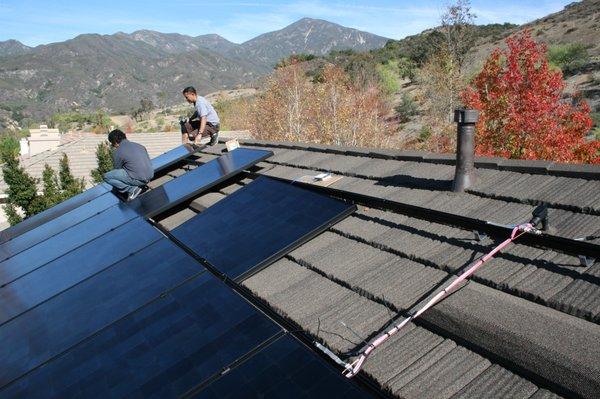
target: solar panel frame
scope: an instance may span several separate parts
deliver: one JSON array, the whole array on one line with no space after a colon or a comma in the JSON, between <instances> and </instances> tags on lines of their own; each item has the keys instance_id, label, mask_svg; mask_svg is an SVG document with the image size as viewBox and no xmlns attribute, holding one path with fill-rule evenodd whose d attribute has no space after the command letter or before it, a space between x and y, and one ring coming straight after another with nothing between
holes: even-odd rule
<instances>
[{"instance_id":1,"label":"solar panel frame","mask_svg":"<svg viewBox=\"0 0 600 399\"><path fill-rule=\"evenodd\" d=\"M138 217L136 213L122 204L117 204L97 214L38 243L15 255L0 262L0 286L5 285L24 275L33 271L51 261L127 222Z\"/></svg>"},{"instance_id":2,"label":"solar panel frame","mask_svg":"<svg viewBox=\"0 0 600 399\"><path fill-rule=\"evenodd\" d=\"M55 218L0 245L0 261L3 261L16 255L50 238L55 235L80 223L102 212L111 207L119 204L121 202L111 193L106 193L94 199Z\"/></svg>"},{"instance_id":3,"label":"solar panel frame","mask_svg":"<svg viewBox=\"0 0 600 399\"><path fill-rule=\"evenodd\" d=\"M164 237L159 231L144 220L139 217L120 226L45 264L34 271L23 276L0 288L0 326L10 320L21 315L25 312L102 271L133 253L137 252Z\"/></svg>"},{"instance_id":4,"label":"solar panel frame","mask_svg":"<svg viewBox=\"0 0 600 399\"><path fill-rule=\"evenodd\" d=\"M196 147L187 143L166 152L152 159L151 162L155 175L158 174L164 170L178 162L183 160L193 154L201 150L204 146L200 147Z\"/></svg>"},{"instance_id":5,"label":"solar panel frame","mask_svg":"<svg viewBox=\"0 0 600 399\"><path fill-rule=\"evenodd\" d=\"M240 282L261 270L354 212L357 206L306 189L266 177L260 177L177 227L170 232L171 237L213 267L217 272L230 279ZM220 239L226 234L227 240Z\"/></svg>"},{"instance_id":6,"label":"solar panel frame","mask_svg":"<svg viewBox=\"0 0 600 399\"><path fill-rule=\"evenodd\" d=\"M68 199L54 206L28 218L15 225L0 231L0 245L15 238L76 208L85 204L98 197L111 191L111 187L107 183L102 183Z\"/></svg>"},{"instance_id":7,"label":"solar panel frame","mask_svg":"<svg viewBox=\"0 0 600 399\"><path fill-rule=\"evenodd\" d=\"M195 260L167 239L163 238L133 255L126 258L91 278L34 308L0 327L0 376L0 387L5 385L53 359L57 356L136 310L178 288L186 281L206 272Z\"/></svg>"},{"instance_id":8,"label":"solar panel frame","mask_svg":"<svg viewBox=\"0 0 600 399\"><path fill-rule=\"evenodd\" d=\"M106 183L101 183L54 206L28 218L15 225L0 231L0 245L40 226L45 223L58 217L102 195L112 191L112 187ZM184 144L162 154L150 160L155 174L159 173L176 163L199 151L204 147L195 147L189 144Z\"/></svg>"},{"instance_id":9,"label":"solar panel frame","mask_svg":"<svg viewBox=\"0 0 600 399\"><path fill-rule=\"evenodd\" d=\"M84 397L174 397L189 390L201 382L210 380L221 373L224 368L262 347L283 333L280 327L220 281L209 273L202 273L192 277L168 293L123 317L93 336L29 373L0 391L1 396L33 397L46 395L50 392L57 397L79 396Z\"/></svg>"},{"instance_id":10,"label":"solar panel frame","mask_svg":"<svg viewBox=\"0 0 600 399\"><path fill-rule=\"evenodd\" d=\"M227 399L255 397L269 398L273 397L290 399L313 398L370 398L371 396L353 382L343 377L341 373L327 364L309 349L294 338L289 333L274 341L239 364L230 366L228 372L224 373L209 384L187 393L184 397L188 398L219 399Z\"/></svg>"},{"instance_id":11,"label":"solar panel frame","mask_svg":"<svg viewBox=\"0 0 600 399\"><path fill-rule=\"evenodd\" d=\"M268 158L274 154L270 151L242 148L238 148L206 163L188 172L183 175L141 195L127 205L146 218L150 218L162 213L228 179L246 169Z\"/></svg>"}]
</instances>

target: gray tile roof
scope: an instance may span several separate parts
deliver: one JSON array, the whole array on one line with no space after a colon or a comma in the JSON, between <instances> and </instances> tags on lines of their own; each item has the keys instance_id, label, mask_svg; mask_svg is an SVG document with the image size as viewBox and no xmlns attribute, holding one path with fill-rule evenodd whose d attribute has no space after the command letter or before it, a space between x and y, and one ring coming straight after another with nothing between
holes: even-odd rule
<instances>
[{"instance_id":1,"label":"gray tile roof","mask_svg":"<svg viewBox=\"0 0 600 399\"><path fill-rule=\"evenodd\" d=\"M460 398L485 397L552 398L564 396L597 397L600 392L600 263L583 266L577 256L544 247L516 242L482 267L462 289L448 297L379 348L366 362L363 375L390 395L405 398ZM246 288L304 333L319 339L340 355L349 355L382 330L397 314L409 311L453 279L456 273L493 247L500 237L476 237L471 229L398 211L360 206L357 212L242 283ZM250 146L270 149L275 155L258 165L257 170L230 180L190 202L176 212L157 218L162 227L170 229L240 188L260 174L292 181L304 175L327 171L345 176L330 189L422 207L462 217L505 224L527 221L535 204L546 201L550 206L551 235L567 238L588 237L589 242L600 243L600 189L600 167L555 165L547 162L519 162L496 159L477 159L478 182L464 194L448 192L454 171L451 157L426 154L287 143L247 142ZM223 145L205 149L196 162L203 163L222 153ZM155 185L184 173L177 169L154 181Z\"/></svg>"}]
</instances>

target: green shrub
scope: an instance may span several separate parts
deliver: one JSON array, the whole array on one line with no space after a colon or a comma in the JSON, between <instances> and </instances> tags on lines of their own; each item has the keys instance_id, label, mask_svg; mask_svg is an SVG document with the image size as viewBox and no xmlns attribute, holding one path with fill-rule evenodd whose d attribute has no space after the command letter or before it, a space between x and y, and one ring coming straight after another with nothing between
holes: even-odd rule
<instances>
[{"instance_id":1,"label":"green shrub","mask_svg":"<svg viewBox=\"0 0 600 399\"><path fill-rule=\"evenodd\" d=\"M423 143L424 142L426 142L430 139L432 135L432 131L431 127L427 126L422 126L419 134L418 140Z\"/></svg>"},{"instance_id":2,"label":"green shrub","mask_svg":"<svg viewBox=\"0 0 600 399\"><path fill-rule=\"evenodd\" d=\"M564 44L551 46L548 51L548 60L550 64L561 69L566 74L571 73L578 68L585 64L589 61L589 57L586 46L580 43L572 43L570 44Z\"/></svg>"},{"instance_id":3,"label":"green shrub","mask_svg":"<svg viewBox=\"0 0 600 399\"><path fill-rule=\"evenodd\" d=\"M399 105L394 108L396 113L399 118L400 122L403 123L407 122L410 118L418 113L418 107L416 103L408 93L403 93L401 101Z\"/></svg>"},{"instance_id":4,"label":"green shrub","mask_svg":"<svg viewBox=\"0 0 600 399\"><path fill-rule=\"evenodd\" d=\"M92 178L95 183L99 183L103 181L103 174L113 169L112 148L107 142L103 142L98 145L96 151L97 167L91 171Z\"/></svg>"},{"instance_id":5,"label":"green shrub","mask_svg":"<svg viewBox=\"0 0 600 399\"><path fill-rule=\"evenodd\" d=\"M398 65L397 61L390 60L384 64L377 65L377 71L379 79L381 89L386 95L390 95L395 93L399 91L400 86L399 82Z\"/></svg>"}]
</instances>

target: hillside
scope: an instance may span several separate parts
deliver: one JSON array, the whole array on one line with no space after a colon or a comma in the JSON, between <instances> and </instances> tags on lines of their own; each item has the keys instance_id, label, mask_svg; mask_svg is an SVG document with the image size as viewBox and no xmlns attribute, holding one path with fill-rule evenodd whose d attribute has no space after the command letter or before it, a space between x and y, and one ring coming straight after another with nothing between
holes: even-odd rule
<instances>
[{"instance_id":1,"label":"hillside","mask_svg":"<svg viewBox=\"0 0 600 399\"><path fill-rule=\"evenodd\" d=\"M233 49L229 54L243 55L247 58L259 61L272 66L281 59L295 53L304 53L323 56L334 50L340 50L351 49L358 52L383 47L389 39L366 32L344 27L324 20L304 18L283 29L261 35L244 43L238 48Z\"/></svg>"},{"instance_id":2,"label":"hillside","mask_svg":"<svg viewBox=\"0 0 600 399\"><path fill-rule=\"evenodd\" d=\"M24 118L37 121L55 112L73 110L89 111L101 109L111 113L127 112L145 98L162 107L181 102L180 93L183 86L195 85L203 94L246 85L269 73L277 60L293 53L325 54L334 49L351 49L359 51L383 46L388 39L320 20L303 19L283 29L265 34L242 44L233 43L216 34L203 35L195 37L172 33L162 33L149 30L140 30L130 34L121 32L111 35L85 34L63 42L29 48L14 40L0 42L0 127L15 126L14 121L21 122Z\"/></svg>"},{"instance_id":3,"label":"hillside","mask_svg":"<svg viewBox=\"0 0 600 399\"><path fill-rule=\"evenodd\" d=\"M9 40L0 42L0 57L5 56L10 56L19 55L27 53L31 51L31 47L29 47L16 40Z\"/></svg>"}]
</instances>

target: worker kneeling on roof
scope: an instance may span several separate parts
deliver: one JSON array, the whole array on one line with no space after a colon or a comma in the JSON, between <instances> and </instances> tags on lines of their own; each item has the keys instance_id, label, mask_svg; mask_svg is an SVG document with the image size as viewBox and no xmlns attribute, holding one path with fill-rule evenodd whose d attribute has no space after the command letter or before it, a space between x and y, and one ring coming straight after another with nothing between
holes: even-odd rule
<instances>
[{"instance_id":1,"label":"worker kneeling on roof","mask_svg":"<svg viewBox=\"0 0 600 399\"><path fill-rule=\"evenodd\" d=\"M218 141L218 135L220 127L220 121L218 116L212 105L203 97L198 95L194 87L190 86L183 89L183 95L188 103L194 104L195 110L193 114L188 120L180 120L183 144L189 142L198 144L202 136L210 136L210 140L209 145L215 145Z\"/></svg>"},{"instance_id":2,"label":"worker kneeling on roof","mask_svg":"<svg viewBox=\"0 0 600 399\"><path fill-rule=\"evenodd\" d=\"M131 201L141 193L142 189L153 177L154 173L148 153L145 147L137 143L129 141L126 136L122 131L117 129L110 132L108 136L108 140L113 148L113 161L114 169L104 174L103 177L104 181L112 186L120 193L126 195L127 201Z\"/></svg>"}]
</instances>

